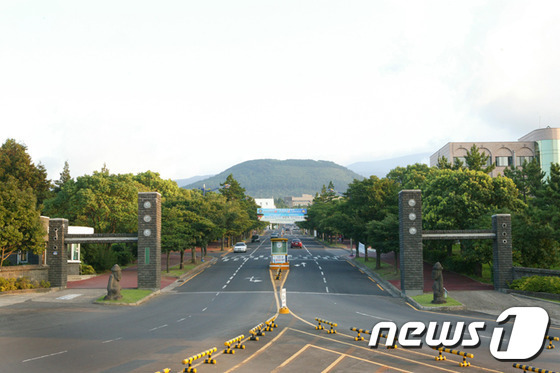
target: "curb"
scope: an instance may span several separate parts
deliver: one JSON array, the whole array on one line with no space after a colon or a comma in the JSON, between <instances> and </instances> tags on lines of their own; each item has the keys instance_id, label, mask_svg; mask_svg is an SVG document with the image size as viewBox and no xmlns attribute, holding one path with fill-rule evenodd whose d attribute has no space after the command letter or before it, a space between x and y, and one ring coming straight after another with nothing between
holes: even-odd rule
<instances>
[{"instance_id":1,"label":"curb","mask_svg":"<svg viewBox=\"0 0 560 373\"><path fill-rule=\"evenodd\" d=\"M180 284L188 280L197 275L205 269L210 265L215 263L218 259L212 256L212 259L204 262L204 263L197 266L197 267L186 273L165 288L156 290L145 297L134 303L114 302L108 303L110 302L98 301L96 300L92 303L96 304L112 306L138 306L158 295L165 292L169 292Z\"/></svg>"},{"instance_id":2,"label":"curb","mask_svg":"<svg viewBox=\"0 0 560 373\"><path fill-rule=\"evenodd\" d=\"M467 309L466 305L458 306L437 306L431 307L427 306L423 306L418 303L410 297L404 294L396 287L392 284L386 280L382 278L376 273L370 270L369 268L354 260L354 258L350 258L346 259L353 262L355 265L382 285L393 297L400 298L404 299L415 308L420 310L427 311L459 311Z\"/></svg>"}]
</instances>

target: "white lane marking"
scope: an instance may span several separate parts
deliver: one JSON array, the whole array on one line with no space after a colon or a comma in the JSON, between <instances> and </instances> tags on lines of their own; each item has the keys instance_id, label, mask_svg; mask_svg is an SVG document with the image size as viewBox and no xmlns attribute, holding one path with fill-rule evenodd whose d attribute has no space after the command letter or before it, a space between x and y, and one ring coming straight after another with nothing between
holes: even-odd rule
<instances>
[{"instance_id":1,"label":"white lane marking","mask_svg":"<svg viewBox=\"0 0 560 373\"><path fill-rule=\"evenodd\" d=\"M323 270L322 272L321 270L321 275L324 276Z\"/></svg>"},{"instance_id":2,"label":"white lane marking","mask_svg":"<svg viewBox=\"0 0 560 373\"><path fill-rule=\"evenodd\" d=\"M58 300L70 300L78 297L82 295L83 294L69 294L56 298Z\"/></svg>"},{"instance_id":3,"label":"white lane marking","mask_svg":"<svg viewBox=\"0 0 560 373\"><path fill-rule=\"evenodd\" d=\"M110 340L103 341L102 344L109 343L114 342L112 341L117 341L122 339L122 337L118 337L118 338Z\"/></svg>"},{"instance_id":4,"label":"white lane marking","mask_svg":"<svg viewBox=\"0 0 560 373\"><path fill-rule=\"evenodd\" d=\"M323 280L325 284L326 282L326 280L323 276Z\"/></svg>"},{"instance_id":5,"label":"white lane marking","mask_svg":"<svg viewBox=\"0 0 560 373\"><path fill-rule=\"evenodd\" d=\"M393 321L394 320L386 318L378 317L371 315L359 312L355 312L358 314L365 316L374 318L378 319L383 320Z\"/></svg>"},{"instance_id":6,"label":"white lane marking","mask_svg":"<svg viewBox=\"0 0 560 373\"><path fill-rule=\"evenodd\" d=\"M326 288L326 292L329 293L329 290L327 286Z\"/></svg>"},{"instance_id":7,"label":"white lane marking","mask_svg":"<svg viewBox=\"0 0 560 373\"><path fill-rule=\"evenodd\" d=\"M185 320L185 318L182 318L176 321L177 323L181 322Z\"/></svg>"},{"instance_id":8,"label":"white lane marking","mask_svg":"<svg viewBox=\"0 0 560 373\"><path fill-rule=\"evenodd\" d=\"M207 308L206 306L203 310L202 308L202 312L206 311L207 309Z\"/></svg>"},{"instance_id":9,"label":"white lane marking","mask_svg":"<svg viewBox=\"0 0 560 373\"><path fill-rule=\"evenodd\" d=\"M69 352L65 350L65 351L58 352L51 354L41 356L24 360L21 362L23 363L27 362L44 358L58 355Z\"/></svg>"},{"instance_id":10,"label":"white lane marking","mask_svg":"<svg viewBox=\"0 0 560 373\"><path fill-rule=\"evenodd\" d=\"M228 286L226 285L225 285L221 288L224 289Z\"/></svg>"},{"instance_id":11,"label":"white lane marking","mask_svg":"<svg viewBox=\"0 0 560 373\"><path fill-rule=\"evenodd\" d=\"M169 326L166 324L150 329L149 331L155 331L155 330L163 328Z\"/></svg>"}]
</instances>

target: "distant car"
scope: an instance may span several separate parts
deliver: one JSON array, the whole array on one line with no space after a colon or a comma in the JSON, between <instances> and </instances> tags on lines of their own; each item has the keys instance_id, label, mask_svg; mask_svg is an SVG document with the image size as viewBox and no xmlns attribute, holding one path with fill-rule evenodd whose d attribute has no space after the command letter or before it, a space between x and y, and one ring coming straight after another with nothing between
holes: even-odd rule
<instances>
[{"instance_id":1,"label":"distant car","mask_svg":"<svg viewBox=\"0 0 560 373\"><path fill-rule=\"evenodd\" d=\"M271 236L271 238L279 238L279 234L277 233L272 233Z\"/></svg>"},{"instance_id":2,"label":"distant car","mask_svg":"<svg viewBox=\"0 0 560 373\"><path fill-rule=\"evenodd\" d=\"M237 243L236 243L233 249L233 252L243 252L243 253L247 252L247 245L243 242L239 242Z\"/></svg>"},{"instance_id":3,"label":"distant car","mask_svg":"<svg viewBox=\"0 0 560 373\"><path fill-rule=\"evenodd\" d=\"M253 235L251 239L251 242L260 242L260 238L259 235Z\"/></svg>"},{"instance_id":4,"label":"distant car","mask_svg":"<svg viewBox=\"0 0 560 373\"><path fill-rule=\"evenodd\" d=\"M303 247L302 242L300 239L293 239L291 242L291 248L301 248Z\"/></svg>"}]
</instances>

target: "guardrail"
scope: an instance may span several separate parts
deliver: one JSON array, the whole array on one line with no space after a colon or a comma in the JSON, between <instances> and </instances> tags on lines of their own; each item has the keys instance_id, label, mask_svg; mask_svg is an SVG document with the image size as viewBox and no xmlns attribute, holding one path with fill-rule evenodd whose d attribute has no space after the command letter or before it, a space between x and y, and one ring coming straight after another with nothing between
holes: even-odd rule
<instances>
[{"instance_id":1,"label":"guardrail","mask_svg":"<svg viewBox=\"0 0 560 373\"><path fill-rule=\"evenodd\" d=\"M431 347L439 352L439 355L435 358L437 362L438 361L446 360L446 357L442 355L442 352L450 353L453 354L458 355L463 357L463 361L459 364L462 367L467 367L471 365L466 359L469 358L474 358L474 356L472 353L468 353L456 350L449 349L441 347L437 348L436 347Z\"/></svg>"},{"instance_id":2,"label":"guardrail","mask_svg":"<svg viewBox=\"0 0 560 373\"><path fill-rule=\"evenodd\" d=\"M245 349L245 345L244 345L240 342L244 339L244 335L239 335L239 336L229 340L224 343L224 345L228 348L224 350L225 355L226 354L234 354L236 350L232 350L231 348L234 343L236 343L234 347L237 349Z\"/></svg>"},{"instance_id":3,"label":"guardrail","mask_svg":"<svg viewBox=\"0 0 560 373\"><path fill-rule=\"evenodd\" d=\"M546 348L549 349L554 349L555 347L556 346L552 344L552 341L559 341L560 339L560 338L551 336L546 336L545 339L549 341L549 343Z\"/></svg>"},{"instance_id":4,"label":"guardrail","mask_svg":"<svg viewBox=\"0 0 560 373\"><path fill-rule=\"evenodd\" d=\"M335 334L338 332L333 328L337 327L337 324L329 321L324 320L319 318L315 318L315 319L318 323L318 325L314 328L317 330L323 330L325 326L321 325L322 323L330 326L331 327L330 330L327 330L328 335L329 334Z\"/></svg>"},{"instance_id":5,"label":"guardrail","mask_svg":"<svg viewBox=\"0 0 560 373\"><path fill-rule=\"evenodd\" d=\"M217 348L215 347L195 355L183 360L182 364L187 365L188 363L188 367L184 369L184 372L189 373L196 373L196 368L192 368L192 363L197 360L205 356L209 356L204 361L205 363L210 364L216 364L216 360L212 358L212 353L216 352Z\"/></svg>"},{"instance_id":6,"label":"guardrail","mask_svg":"<svg viewBox=\"0 0 560 373\"><path fill-rule=\"evenodd\" d=\"M513 366L515 368L523 369L524 372L531 371L529 372L548 373L557 373L557 372L549 370L541 369L530 366L514 363Z\"/></svg>"}]
</instances>

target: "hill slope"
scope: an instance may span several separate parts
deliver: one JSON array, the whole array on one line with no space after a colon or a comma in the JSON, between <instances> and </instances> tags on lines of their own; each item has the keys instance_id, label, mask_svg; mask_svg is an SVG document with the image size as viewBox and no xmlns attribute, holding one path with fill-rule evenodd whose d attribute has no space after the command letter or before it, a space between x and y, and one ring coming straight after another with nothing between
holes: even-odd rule
<instances>
[{"instance_id":1,"label":"hill slope","mask_svg":"<svg viewBox=\"0 0 560 373\"><path fill-rule=\"evenodd\" d=\"M244 162L234 166L212 177L184 186L187 189L202 188L204 184L207 189L219 188L229 174L233 174L234 178L246 189L246 193L255 198L280 198L288 196L299 196L303 194L313 194L320 192L323 185L327 186L331 180L337 192L345 192L349 183L356 179L362 180L363 177L344 167L329 161L299 160L282 160L264 159Z\"/></svg>"}]
</instances>

